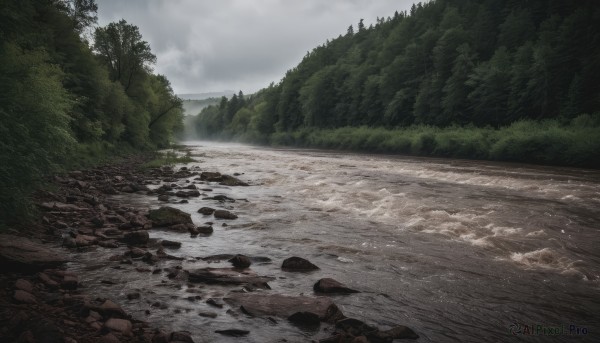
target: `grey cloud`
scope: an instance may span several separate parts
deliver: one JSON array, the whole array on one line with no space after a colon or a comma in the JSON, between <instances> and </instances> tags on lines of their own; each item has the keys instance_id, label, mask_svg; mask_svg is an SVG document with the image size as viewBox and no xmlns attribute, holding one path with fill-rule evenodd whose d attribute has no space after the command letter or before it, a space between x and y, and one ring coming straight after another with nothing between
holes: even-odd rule
<instances>
[{"instance_id":1,"label":"grey cloud","mask_svg":"<svg viewBox=\"0 0 600 343\"><path fill-rule=\"evenodd\" d=\"M374 22L376 17L391 16L395 10L408 10L413 0L305 0L301 1L283 0L223 0L219 1L193 0L162 1L158 0L97 0L99 7L99 26L122 18L139 27L143 37L149 42L158 60L155 70L169 78L176 92L183 93L218 91L225 89L241 89L247 94L267 86L271 81L278 82L284 75L286 70L294 67L309 50L345 32L347 27L363 18L367 24Z\"/></svg>"}]
</instances>

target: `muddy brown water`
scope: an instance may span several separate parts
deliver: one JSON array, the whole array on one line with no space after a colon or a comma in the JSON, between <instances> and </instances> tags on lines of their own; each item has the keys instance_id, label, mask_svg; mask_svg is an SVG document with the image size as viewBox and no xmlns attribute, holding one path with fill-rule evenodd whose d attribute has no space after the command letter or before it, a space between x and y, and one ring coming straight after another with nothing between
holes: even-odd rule
<instances>
[{"instance_id":1,"label":"muddy brown water","mask_svg":"<svg viewBox=\"0 0 600 343\"><path fill-rule=\"evenodd\" d=\"M384 328L398 324L409 326L421 336L419 342L501 342L517 340L541 342L578 338L588 341L600 341L598 313L600 309L600 171L474 161L344 153L315 150L273 149L236 144L187 142L197 162L186 166L230 174L244 173L238 177L252 185L248 187L229 187L210 184L197 187L214 189L208 195L222 194L239 200L230 204L190 197L188 204L170 204L191 214L196 225L214 220L214 235L194 238L185 234L152 230L150 238L181 241L181 249L167 251L186 260L159 263L159 267L182 265L184 269L226 266L230 264L199 261L196 257L227 253L269 258L250 267L259 274L275 277L268 292L291 295L312 295L312 285L321 277L332 277L363 293L332 297L344 314ZM94 252L74 255L71 267L78 271L83 285L94 292L116 300L136 318L150 322L153 326L191 331L196 342L303 342L328 336L332 329L326 325L310 330L296 328L283 319L251 318L230 307L214 308L204 302L209 297L222 297L237 287L202 285L188 287L187 283L168 279L165 274L138 273L134 267L149 267L139 260L128 266L106 260L117 251L100 248ZM317 272L301 274L280 271L281 260L294 255L304 257L322 268ZM131 194L117 196L112 200L149 208L161 206L155 196ZM199 215L198 208L205 206L229 209L240 216L237 220L225 221ZM226 338L213 331L232 328L250 330L245 338ZM128 301L126 294L139 291L142 298ZM187 299L199 295L201 300Z\"/></svg>"}]
</instances>

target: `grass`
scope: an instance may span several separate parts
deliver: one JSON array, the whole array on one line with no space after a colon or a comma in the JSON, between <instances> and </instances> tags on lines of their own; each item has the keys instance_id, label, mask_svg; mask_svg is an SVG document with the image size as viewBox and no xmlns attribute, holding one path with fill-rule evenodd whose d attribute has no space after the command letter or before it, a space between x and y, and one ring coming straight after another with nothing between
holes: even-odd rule
<instances>
[{"instance_id":1,"label":"grass","mask_svg":"<svg viewBox=\"0 0 600 343\"><path fill-rule=\"evenodd\" d=\"M567 122L556 120L535 121L527 120L516 122L509 126L496 129L489 127L482 128L471 126L463 127L455 126L443 128L427 126L416 126L392 129L364 127L345 127L334 129L324 129L306 128L293 132L281 132L272 134L269 141L273 145L289 145L303 147L405 154L412 155L522 162L542 164L600 168L600 115L591 116L583 114Z\"/></svg>"},{"instance_id":2,"label":"grass","mask_svg":"<svg viewBox=\"0 0 600 343\"><path fill-rule=\"evenodd\" d=\"M171 166L177 164L184 164L193 162L197 162L191 156L191 152L189 150L182 156L175 151L157 152L157 157L141 166L144 168L152 168L159 167L167 165Z\"/></svg>"}]
</instances>

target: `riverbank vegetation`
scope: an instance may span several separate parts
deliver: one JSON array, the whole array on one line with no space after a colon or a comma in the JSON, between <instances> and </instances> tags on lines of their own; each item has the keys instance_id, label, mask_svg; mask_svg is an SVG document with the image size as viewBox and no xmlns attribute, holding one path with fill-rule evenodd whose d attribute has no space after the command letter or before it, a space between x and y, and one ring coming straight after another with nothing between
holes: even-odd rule
<instances>
[{"instance_id":1,"label":"riverbank vegetation","mask_svg":"<svg viewBox=\"0 0 600 343\"><path fill-rule=\"evenodd\" d=\"M436 0L413 5L409 12L398 12L367 27L360 21L357 27L349 26L346 33L314 49L277 84L272 84L252 96L225 98L217 105L204 109L196 120L197 131L204 138L233 139L259 143L375 151L411 154L516 161L600 168L600 127L598 120L600 109L600 64L597 59L600 54L600 8L595 1L566 2L541 0L522 2L496 0L476 1Z\"/></svg>"},{"instance_id":2,"label":"riverbank vegetation","mask_svg":"<svg viewBox=\"0 0 600 343\"><path fill-rule=\"evenodd\" d=\"M152 73L152 65L157 61L147 42L143 40L137 27L124 20L91 30L96 20L97 5L94 0L21 0L23 1L0 1L0 225L22 220L32 210L29 199L32 191L41 185L45 177L61 170L92 164L114 155L169 146L175 131L181 127L182 117L181 101L174 93L166 77Z\"/></svg>"}]
</instances>

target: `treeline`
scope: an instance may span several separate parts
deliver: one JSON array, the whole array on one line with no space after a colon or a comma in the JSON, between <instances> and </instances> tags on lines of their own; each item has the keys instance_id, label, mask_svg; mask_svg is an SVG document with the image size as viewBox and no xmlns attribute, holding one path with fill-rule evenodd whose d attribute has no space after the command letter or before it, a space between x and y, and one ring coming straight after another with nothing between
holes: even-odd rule
<instances>
[{"instance_id":1,"label":"treeline","mask_svg":"<svg viewBox=\"0 0 600 343\"><path fill-rule=\"evenodd\" d=\"M529 144L524 135L511 144L517 151L498 153L493 147L498 141L487 139L481 143L485 151L474 155L445 150L444 155L599 167L600 129L598 115L600 104L600 6L597 1L530 0L526 1L486 0L436 0L413 5L409 12L397 12L386 18L378 18L376 24L366 27L361 19L356 28L350 26L345 33L308 53L298 66L288 71L283 79L252 96L240 107L237 99L223 100L219 106L205 109L198 118L197 125L206 137L235 138L256 142L294 144L326 147L343 147L342 142L329 139L305 139L310 132L330 134L337 128L344 128L345 136L359 135L360 128L384 129L397 134L422 133L424 127L431 127L430 134L435 135L457 127L486 128L480 132L506 128L521 122L530 128L554 127L565 132L567 151L579 155L572 158L542 156L534 149L548 150L544 145L556 140L539 141L535 148L517 149L521 144ZM415 151L401 146L387 145L384 151L397 152ZM439 155L433 147L415 153ZM459 135L454 145L466 144ZM372 149L366 143L355 148ZM581 121L589 124L582 128ZM588 130L579 134L576 130Z\"/></svg>"},{"instance_id":2,"label":"treeline","mask_svg":"<svg viewBox=\"0 0 600 343\"><path fill-rule=\"evenodd\" d=\"M147 43L142 38L137 27L122 20L94 30L97 6L94 0L0 0L0 225L17 221L30 211L29 198L32 191L51 173L95 161L111 153L155 148L168 145L175 130L181 126L182 113L181 102L174 94L169 82L164 76L153 74L151 68L156 59Z\"/></svg>"}]
</instances>

